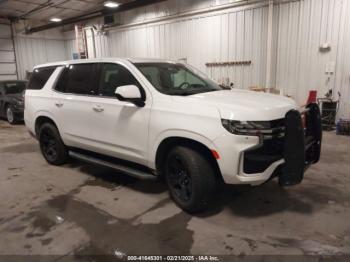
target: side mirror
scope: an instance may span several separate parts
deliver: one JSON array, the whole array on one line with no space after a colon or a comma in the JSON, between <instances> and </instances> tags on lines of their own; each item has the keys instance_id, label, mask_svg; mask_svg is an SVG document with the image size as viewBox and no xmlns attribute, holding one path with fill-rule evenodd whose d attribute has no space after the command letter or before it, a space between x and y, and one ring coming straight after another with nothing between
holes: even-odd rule
<instances>
[{"instance_id":1,"label":"side mirror","mask_svg":"<svg viewBox=\"0 0 350 262\"><path fill-rule=\"evenodd\" d=\"M134 103L136 106L143 107L145 104L142 97L141 93L139 89L136 85L126 85L122 86L116 87L115 94L118 100L123 101Z\"/></svg>"}]
</instances>

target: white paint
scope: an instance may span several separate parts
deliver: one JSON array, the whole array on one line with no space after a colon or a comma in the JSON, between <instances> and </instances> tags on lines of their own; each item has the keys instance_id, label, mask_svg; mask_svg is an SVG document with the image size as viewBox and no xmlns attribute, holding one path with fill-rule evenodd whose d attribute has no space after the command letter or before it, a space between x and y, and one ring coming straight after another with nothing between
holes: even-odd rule
<instances>
[{"instance_id":1,"label":"white paint","mask_svg":"<svg viewBox=\"0 0 350 262\"><path fill-rule=\"evenodd\" d=\"M246 174L240 170L241 156L244 151L259 144L259 136L252 136L236 135L227 131L223 126L222 119L246 121L266 121L284 118L289 110L298 108L295 102L291 99L275 95L243 90L224 90L200 93L189 96L172 96L159 92L133 64L141 60L106 58L52 63L40 66L47 66L54 65L59 66L41 90L27 90L25 94L25 110L24 117L27 128L35 134L35 122L38 116L48 116L55 122L65 145L84 149L115 157L147 166L152 169L156 169L156 156L159 145L166 139L170 137L181 137L194 140L215 151L219 154L218 164L222 175L225 182L231 184L260 184L266 181L278 166L283 163L282 159L275 162L263 172L254 174ZM107 97L73 94L56 92L53 88L60 71L65 66L74 63L116 63L128 69L138 81L145 91L145 106L128 106L130 102L124 102L114 97ZM146 60L142 62L175 63L167 60ZM136 90L129 95L135 98ZM125 89L122 93L129 96ZM202 77L203 82L207 77Z\"/></svg>"}]
</instances>

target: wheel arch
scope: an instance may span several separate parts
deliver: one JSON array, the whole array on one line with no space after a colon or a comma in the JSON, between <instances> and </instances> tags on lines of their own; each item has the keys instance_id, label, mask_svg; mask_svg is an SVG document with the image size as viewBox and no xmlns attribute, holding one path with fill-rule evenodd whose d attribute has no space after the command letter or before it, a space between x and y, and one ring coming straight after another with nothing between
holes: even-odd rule
<instances>
[{"instance_id":1,"label":"wheel arch","mask_svg":"<svg viewBox=\"0 0 350 262\"><path fill-rule=\"evenodd\" d=\"M155 156L155 167L157 171L161 176L161 170L163 169L163 165L167 156L168 152L173 148L180 145L188 147L197 150L203 154L204 156L210 163L213 167L215 172L218 177L222 178L220 168L216 158L215 158L211 149L205 144L195 139L186 137L178 136L170 136L163 139L159 144L156 151Z\"/></svg>"},{"instance_id":2,"label":"wheel arch","mask_svg":"<svg viewBox=\"0 0 350 262\"><path fill-rule=\"evenodd\" d=\"M40 115L36 117L34 126L35 128L35 132L36 136L38 136L38 132L41 125L45 123L52 123L58 130L58 127L54 120L50 117L46 115Z\"/></svg>"}]
</instances>

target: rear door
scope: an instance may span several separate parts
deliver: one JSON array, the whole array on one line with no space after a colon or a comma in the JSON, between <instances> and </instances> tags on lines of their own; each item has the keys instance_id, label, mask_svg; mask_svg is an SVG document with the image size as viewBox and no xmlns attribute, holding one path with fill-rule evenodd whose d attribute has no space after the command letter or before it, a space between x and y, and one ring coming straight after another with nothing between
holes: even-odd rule
<instances>
[{"instance_id":1,"label":"rear door","mask_svg":"<svg viewBox=\"0 0 350 262\"><path fill-rule=\"evenodd\" d=\"M91 129L91 115L92 111L91 104L91 98L95 95L97 84L95 75L96 73L96 64L92 63L80 63L78 64L72 64L66 67L62 73L55 87L55 92L53 101L54 105L54 114L60 128L61 135L65 143L70 146L74 146L82 148L89 149Z\"/></svg>"}]
</instances>

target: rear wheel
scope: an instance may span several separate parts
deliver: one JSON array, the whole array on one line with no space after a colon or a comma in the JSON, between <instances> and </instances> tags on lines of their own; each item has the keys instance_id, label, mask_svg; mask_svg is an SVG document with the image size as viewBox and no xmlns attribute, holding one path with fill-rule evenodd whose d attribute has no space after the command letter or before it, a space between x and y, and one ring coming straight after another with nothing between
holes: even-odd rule
<instances>
[{"instance_id":1,"label":"rear wheel","mask_svg":"<svg viewBox=\"0 0 350 262\"><path fill-rule=\"evenodd\" d=\"M215 191L216 182L215 173L211 164L204 156L204 155L192 148L181 146L177 146L170 151L167 157L164 170L170 194L176 204L181 208L191 213L201 211L208 205L211 193Z\"/></svg>"},{"instance_id":2,"label":"rear wheel","mask_svg":"<svg viewBox=\"0 0 350 262\"><path fill-rule=\"evenodd\" d=\"M61 138L58 130L53 124L49 123L44 123L39 129L39 138L40 148L43 155L47 162L54 165L61 165L67 162L68 154L67 148L65 146Z\"/></svg>"},{"instance_id":3,"label":"rear wheel","mask_svg":"<svg viewBox=\"0 0 350 262\"><path fill-rule=\"evenodd\" d=\"M8 106L6 109L6 113L7 121L12 125L16 123L15 114L14 116L13 110L11 106Z\"/></svg>"}]
</instances>

